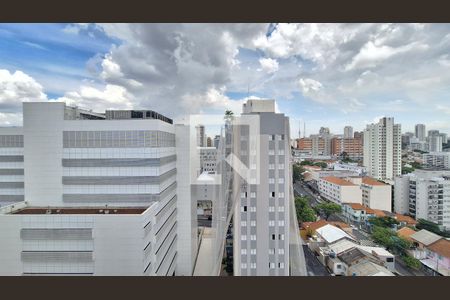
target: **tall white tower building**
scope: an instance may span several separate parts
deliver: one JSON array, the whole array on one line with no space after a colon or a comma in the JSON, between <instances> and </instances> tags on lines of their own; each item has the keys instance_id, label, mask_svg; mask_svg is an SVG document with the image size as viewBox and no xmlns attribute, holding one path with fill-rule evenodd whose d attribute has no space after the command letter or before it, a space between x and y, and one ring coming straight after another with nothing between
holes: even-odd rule
<instances>
[{"instance_id":1,"label":"tall white tower building","mask_svg":"<svg viewBox=\"0 0 450 300\"><path fill-rule=\"evenodd\" d=\"M237 198L237 203L234 215L234 274L238 276L289 276L289 201L291 178L290 168L289 123L289 118L280 113L275 113L275 100L248 100L243 106L243 113L238 119L239 126L234 126L234 153L242 163L242 169L246 171L235 177L234 187L238 189Z\"/></svg>"},{"instance_id":2,"label":"tall white tower building","mask_svg":"<svg viewBox=\"0 0 450 300\"><path fill-rule=\"evenodd\" d=\"M395 176L401 175L401 124L394 124L394 118L390 117L382 117L377 124L369 124L364 131L364 165L367 169L368 175L381 180L393 180Z\"/></svg>"},{"instance_id":3,"label":"tall white tower building","mask_svg":"<svg viewBox=\"0 0 450 300\"><path fill-rule=\"evenodd\" d=\"M423 124L416 124L415 127L415 137L418 138L419 141L425 141L426 139L426 126Z\"/></svg>"}]
</instances>

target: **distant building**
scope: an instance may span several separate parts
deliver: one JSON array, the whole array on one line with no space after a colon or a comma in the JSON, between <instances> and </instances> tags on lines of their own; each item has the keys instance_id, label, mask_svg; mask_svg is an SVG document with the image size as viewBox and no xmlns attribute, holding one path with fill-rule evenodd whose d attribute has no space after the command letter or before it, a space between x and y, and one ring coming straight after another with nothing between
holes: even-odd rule
<instances>
[{"instance_id":1,"label":"distant building","mask_svg":"<svg viewBox=\"0 0 450 300\"><path fill-rule=\"evenodd\" d=\"M442 152L443 147L442 149L443 140L441 135L432 135L428 137L429 151L432 152Z\"/></svg>"},{"instance_id":2,"label":"distant building","mask_svg":"<svg viewBox=\"0 0 450 300\"><path fill-rule=\"evenodd\" d=\"M423 154L423 163L426 167L433 168L450 169L450 152L429 152L431 153L427 153Z\"/></svg>"},{"instance_id":3,"label":"distant building","mask_svg":"<svg viewBox=\"0 0 450 300\"><path fill-rule=\"evenodd\" d=\"M426 126L423 124L416 124L415 127L415 137L420 141L425 141L426 139Z\"/></svg>"},{"instance_id":4,"label":"distant building","mask_svg":"<svg viewBox=\"0 0 450 300\"><path fill-rule=\"evenodd\" d=\"M209 173L213 173L216 171L217 159L217 149L214 147L198 147L200 158L200 169L201 167L200 173L206 172Z\"/></svg>"},{"instance_id":5,"label":"distant building","mask_svg":"<svg viewBox=\"0 0 450 300\"><path fill-rule=\"evenodd\" d=\"M212 141L211 137L207 137L207 142L206 146L208 147L212 147Z\"/></svg>"},{"instance_id":6,"label":"distant building","mask_svg":"<svg viewBox=\"0 0 450 300\"><path fill-rule=\"evenodd\" d=\"M345 126L344 129L344 138L353 138L353 127L351 126Z\"/></svg>"},{"instance_id":7,"label":"distant building","mask_svg":"<svg viewBox=\"0 0 450 300\"><path fill-rule=\"evenodd\" d=\"M200 147L206 147L207 142L205 130L205 126L203 125L197 125L196 128L197 146Z\"/></svg>"},{"instance_id":8,"label":"distant building","mask_svg":"<svg viewBox=\"0 0 450 300\"><path fill-rule=\"evenodd\" d=\"M220 135L216 135L214 138L213 142L213 146L217 149L219 148L220 138L221 136Z\"/></svg>"},{"instance_id":9,"label":"distant building","mask_svg":"<svg viewBox=\"0 0 450 300\"><path fill-rule=\"evenodd\" d=\"M332 150L331 154L336 156L340 156L346 153L347 157L353 160L359 160L363 158L363 146L362 139L356 138L341 138L334 137L332 140Z\"/></svg>"}]
</instances>

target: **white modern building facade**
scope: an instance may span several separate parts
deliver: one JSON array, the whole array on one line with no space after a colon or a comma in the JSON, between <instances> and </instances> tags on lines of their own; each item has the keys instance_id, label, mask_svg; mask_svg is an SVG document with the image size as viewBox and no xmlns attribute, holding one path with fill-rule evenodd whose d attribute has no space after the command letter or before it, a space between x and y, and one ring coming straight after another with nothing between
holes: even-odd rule
<instances>
[{"instance_id":1,"label":"white modern building facade","mask_svg":"<svg viewBox=\"0 0 450 300\"><path fill-rule=\"evenodd\" d=\"M369 124L364 131L364 156L363 165L367 168L368 176L382 180L394 180L394 177L401 174L401 124L394 124L394 118L386 117L382 117L377 124Z\"/></svg>"},{"instance_id":2,"label":"white modern building facade","mask_svg":"<svg viewBox=\"0 0 450 300\"><path fill-rule=\"evenodd\" d=\"M233 132L234 142L233 154L241 161L239 175L235 176L233 185L238 191L238 198L233 219L234 225L234 274L238 276L289 276L289 212L290 190L292 182L290 164L290 142L289 118L283 114L275 112L275 100L248 100L243 106L243 112L240 117L236 118Z\"/></svg>"},{"instance_id":3,"label":"white modern building facade","mask_svg":"<svg viewBox=\"0 0 450 300\"><path fill-rule=\"evenodd\" d=\"M414 172L395 178L394 204L395 212L403 214L408 214L412 216L416 219L424 219L438 224L441 229L450 230L450 170L415 170Z\"/></svg>"},{"instance_id":4,"label":"white modern building facade","mask_svg":"<svg viewBox=\"0 0 450 300\"><path fill-rule=\"evenodd\" d=\"M352 182L346 179L331 176L322 178L318 181L318 185L319 191L321 196L328 200L340 205L344 203L357 203L361 204L361 191L359 185Z\"/></svg>"},{"instance_id":5,"label":"white modern building facade","mask_svg":"<svg viewBox=\"0 0 450 300\"><path fill-rule=\"evenodd\" d=\"M450 152L432 152L428 153L424 153L423 156L423 164L427 167L433 168L450 169Z\"/></svg>"},{"instance_id":6,"label":"white modern building facade","mask_svg":"<svg viewBox=\"0 0 450 300\"><path fill-rule=\"evenodd\" d=\"M52 274L129 275L174 275L177 258L177 166L175 144L175 128L170 119L151 111L129 112L128 116L124 114L99 114L86 112L80 113L60 102L32 102L23 104L23 128L4 128L0 130L2 145L0 163L4 173L0 186L2 203L17 199L22 196L25 201L7 206L0 216L0 256L13 259L6 265L0 264L0 273L13 275L33 273L40 274ZM66 241L63 233L66 228L73 228L81 234L73 233L75 241ZM81 264L76 267L63 265L73 260ZM77 251L86 251L92 254L69 254ZM110 252L110 256L103 257L100 251ZM110 266L102 265L101 260L108 260ZM8 176L24 176L19 187L20 177L13 178ZM19 203L27 205L18 210ZM44 251L40 254L32 254L37 251ZM130 266L124 266L127 260Z\"/></svg>"}]
</instances>

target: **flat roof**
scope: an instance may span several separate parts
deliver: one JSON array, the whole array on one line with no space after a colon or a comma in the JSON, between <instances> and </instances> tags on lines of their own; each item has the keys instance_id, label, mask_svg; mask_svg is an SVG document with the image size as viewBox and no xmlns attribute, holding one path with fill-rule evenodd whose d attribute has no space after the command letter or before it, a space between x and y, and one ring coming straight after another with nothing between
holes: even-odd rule
<instances>
[{"instance_id":1,"label":"flat roof","mask_svg":"<svg viewBox=\"0 0 450 300\"><path fill-rule=\"evenodd\" d=\"M149 207L84 207L49 207L28 207L11 212L11 214L27 215L62 214L141 214Z\"/></svg>"}]
</instances>

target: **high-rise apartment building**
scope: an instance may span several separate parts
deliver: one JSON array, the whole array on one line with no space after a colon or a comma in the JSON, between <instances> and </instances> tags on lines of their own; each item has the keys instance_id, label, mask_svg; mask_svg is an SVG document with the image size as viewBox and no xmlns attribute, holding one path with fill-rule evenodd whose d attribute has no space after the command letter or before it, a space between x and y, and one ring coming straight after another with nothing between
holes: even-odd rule
<instances>
[{"instance_id":1,"label":"high-rise apartment building","mask_svg":"<svg viewBox=\"0 0 450 300\"><path fill-rule=\"evenodd\" d=\"M415 127L415 137L418 138L419 141L425 141L426 139L426 126L423 124L416 124Z\"/></svg>"},{"instance_id":2,"label":"high-rise apartment building","mask_svg":"<svg viewBox=\"0 0 450 300\"><path fill-rule=\"evenodd\" d=\"M432 135L428 136L428 142L429 148L428 148L430 152L442 152L443 147L442 149L443 140L441 135L437 134L438 135Z\"/></svg>"},{"instance_id":3,"label":"high-rise apartment building","mask_svg":"<svg viewBox=\"0 0 450 300\"><path fill-rule=\"evenodd\" d=\"M401 175L401 124L394 124L394 118L382 117L377 124L369 124L364 131L364 165L367 169L368 175L377 179L384 180L393 180L395 176Z\"/></svg>"},{"instance_id":4,"label":"high-rise apartment building","mask_svg":"<svg viewBox=\"0 0 450 300\"><path fill-rule=\"evenodd\" d=\"M351 126L345 126L344 129L344 138L353 138L353 127Z\"/></svg>"},{"instance_id":5,"label":"high-rise apartment building","mask_svg":"<svg viewBox=\"0 0 450 300\"><path fill-rule=\"evenodd\" d=\"M424 153L423 156L423 163L426 167L430 168L445 169L450 169L450 152L431 152L429 153Z\"/></svg>"},{"instance_id":6,"label":"high-rise apartment building","mask_svg":"<svg viewBox=\"0 0 450 300\"><path fill-rule=\"evenodd\" d=\"M216 135L214 138L213 142L213 146L217 149L219 148L220 138L221 138L220 135Z\"/></svg>"},{"instance_id":7,"label":"high-rise apartment building","mask_svg":"<svg viewBox=\"0 0 450 300\"><path fill-rule=\"evenodd\" d=\"M206 147L207 145L207 139L205 131L205 126L200 124L196 126L197 142L197 146L200 147Z\"/></svg>"},{"instance_id":8,"label":"high-rise apartment building","mask_svg":"<svg viewBox=\"0 0 450 300\"><path fill-rule=\"evenodd\" d=\"M289 212L290 190L292 182L290 166L289 125L289 118L280 113L275 113L275 100L248 100L243 106L243 114L236 119L240 125L234 127L234 153L249 170L245 173L250 175L245 179L240 176L235 176L234 187L238 189L236 209L234 215L234 274L242 276L266 276L285 276L289 275Z\"/></svg>"},{"instance_id":9,"label":"high-rise apartment building","mask_svg":"<svg viewBox=\"0 0 450 300\"><path fill-rule=\"evenodd\" d=\"M1 128L0 168L6 176L2 176L0 184L2 202L26 201L3 207L0 214L0 272L4 275L36 274L41 275L174 275L177 259L177 175L175 145L175 129L171 120L159 114L151 114L134 118L132 112L116 114L109 110L106 115L86 112L80 113L60 102L31 102L23 104L23 128Z\"/></svg>"},{"instance_id":10,"label":"high-rise apartment building","mask_svg":"<svg viewBox=\"0 0 450 300\"><path fill-rule=\"evenodd\" d=\"M332 146L332 150L331 154L337 156L343 155L344 151L348 158L356 160L362 159L363 155L363 148L362 139L358 138L341 138L335 137L331 139Z\"/></svg>"},{"instance_id":11,"label":"high-rise apartment building","mask_svg":"<svg viewBox=\"0 0 450 300\"><path fill-rule=\"evenodd\" d=\"M406 174L395 178L394 191L394 208L396 213L408 214L418 219L423 219L434 222L443 230L450 230L450 170L445 170L425 169L423 170L417 169L412 173Z\"/></svg>"}]
</instances>

